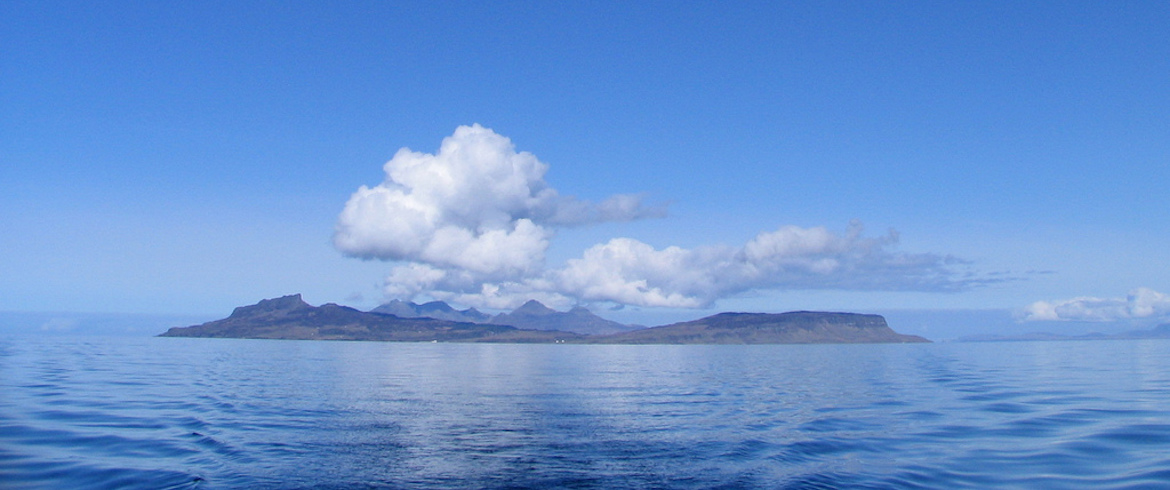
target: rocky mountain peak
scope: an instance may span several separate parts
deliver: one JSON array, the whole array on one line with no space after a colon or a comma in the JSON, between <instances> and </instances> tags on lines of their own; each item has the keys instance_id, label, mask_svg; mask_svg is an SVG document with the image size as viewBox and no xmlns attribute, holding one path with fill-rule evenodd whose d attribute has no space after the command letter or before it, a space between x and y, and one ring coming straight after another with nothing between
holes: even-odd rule
<instances>
[{"instance_id":1,"label":"rocky mountain peak","mask_svg":"<svg viewBox=\"0 0 1170 490\"><path fill-rule=\"evenodd\" d=\"M557 312L534 299L528 301L512 312L513 315L517 314L528 315L548 315L557 313Z\"/></svg>"},{"instance_id":2,"label":"rocky mountain peak","mask_svg":"<svg viewBox=\"0 0 1170 490\"><path fill-rule=\"evenodd\" d=\"M438 312L447 313L453 313L457 311L444 301L432 301L418 306L416 310L422 313Z\"/></svg>"}]
</instances>

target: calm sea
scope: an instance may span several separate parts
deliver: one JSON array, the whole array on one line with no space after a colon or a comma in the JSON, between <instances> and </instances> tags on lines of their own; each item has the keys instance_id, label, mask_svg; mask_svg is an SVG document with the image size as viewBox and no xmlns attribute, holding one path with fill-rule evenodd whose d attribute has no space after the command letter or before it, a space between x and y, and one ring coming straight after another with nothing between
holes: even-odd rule
<instances>
[{"instance_id":1,"label":"calm sea","mask_svg":"<svg viewBox=\"0 0 1170 490\"><path fill-rule=\"evenodd\" d=\"M628 346L420 344L158 338L13 338L0 341L0 488L1010 488L1164 488L1170 486L1170 340L920 345Z\"/></svg>"}]
</instances>

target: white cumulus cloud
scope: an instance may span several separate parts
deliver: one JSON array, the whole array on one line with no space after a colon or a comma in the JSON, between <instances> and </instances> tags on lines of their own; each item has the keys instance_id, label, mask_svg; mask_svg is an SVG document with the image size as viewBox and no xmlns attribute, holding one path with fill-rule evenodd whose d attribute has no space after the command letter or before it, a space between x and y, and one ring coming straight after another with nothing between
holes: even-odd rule
<instances>
[{"instance_id":1,"label":"white cumulus cloud","mask_svg":"<svg viewBox=\"0 0 1170 490\"><path fill-rule=\"evenodd\" d=\"M755 289L825 289L947 291L963 289L982 281L959 275L954 268L962 262L946 256L896 252L897 233L867 238L858 222L841 234L822 227L787 226L761 233L740 247L657 248L632 238L617 238L592 246L560 267L546 268L545 253L558 228L607 221L625 221L665 216L665 207L644 205L642 195L615 195L596 204L561 195L543 180L549 167L529 152L518 152L509 139L479 125L461 126L432 155L401 148L384 167L386 178L379 186L358 188L346 204L336 223L334 246L348 256L396 262L386 280L385 291L388 297L409 299L422 295L470 306L508 309L533 298L557 307L582 301L669 307L705 307L720 298Z\"/></svg>"},{"instance_id":2,"label":"white cumulus cloud","mask_svg":"<svg viewBox=\"0 0 1170 490\"><path fill-rule=\"evenodd\" d=\"M406 277L402 287L409 289L440 282L436 277L456 271L488 282L527 277L540 272L554 227L663 216L664 208L643 206L639 196L621 195L596 204L560 195L543 180L548 167L529 152L517 152L509 139L477 124L458 127L453 135L444 139L437 153L427 154L403 148L384 166L386 180L375 187L362 186L352 195L338 219L334 237L335 248L352 257L421 263L433 269L425 274L396 270L390 277L395 281Z\"/></svg>"},{"instance_id":3,"label":"white cumulus cloud","mask_svg":"<svg viewBox=\"0 0 1170 490\"><path fill-rule=\"evenodd\" d=\"M1070 299L1054 301L1037 301L1027 306L1021 311L1020 318L1025 321L1071 321L1104 322L1130 319L1170 317L1170 295L1143 287L1134 289L1124 298L1077 297Z\"/></svg>"}]
</instances>

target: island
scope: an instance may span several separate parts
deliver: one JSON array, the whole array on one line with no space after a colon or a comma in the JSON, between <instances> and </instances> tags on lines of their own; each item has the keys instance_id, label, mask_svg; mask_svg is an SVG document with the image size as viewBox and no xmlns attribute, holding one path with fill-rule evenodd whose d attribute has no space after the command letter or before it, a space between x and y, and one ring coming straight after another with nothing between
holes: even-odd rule
<instances>
[{"instance_id":1,"label":"island","mask_svg":"<svg viewBox=\"0 0 1170 490\"><path fill-rule=\"evenodd\" d=\"M487 342L554 343L582 337L575 333L546 330L525 330L505 325L460 322L426 317L404 318L389 314L363 311L331 303L315 307L304 302L300 294L261 301L254 305L236 308L229 317L195 326L171 328L160 336L174 337L246 338L255 339L388 341L421 342L437 341L446 342Z\"/></svg>"},{"instance_id":2,"label":"island","mask_svg":"<svg viewBox=\"0 0 1170 490\"><path fill-rule=\"evenodd\" d=\"M299 293L236 308L229 317L199 325L172 328L159 336L170 337L427 342L565 343L584 344L800 344L823 343L922 343L930 341L921 337L895 333L880 315L802 311L776 314L760 313L723 313L693 321L648 328L627 326L601 319L580 306L562 314L531 300L514 312L493 317L462 315L466 317L483 318L484 322L459 321L421 316L421 310L437 311L450 317L452 309L431 303L425 309L407 302L367 312L331 303L316 307L305 303ZM557 329L560 325L579 330L604 333L582 333ZM406 317L384 312L392 309Z\"/></svg>"}]
</instances>

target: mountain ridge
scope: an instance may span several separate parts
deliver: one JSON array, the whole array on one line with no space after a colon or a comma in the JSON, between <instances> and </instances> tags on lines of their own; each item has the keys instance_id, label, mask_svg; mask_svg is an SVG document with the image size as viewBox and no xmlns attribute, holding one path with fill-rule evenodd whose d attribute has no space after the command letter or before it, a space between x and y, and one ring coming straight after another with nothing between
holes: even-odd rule
<instances>
[{"instance_id":1,"label":"mountain ridge","mask_svg":"<svg viewBox=\"0 0 1170 490\"><path fill-rule=\"evenodd\" d=\"M582 306L576 306L565 312L555 310L534 299L526 302L512 311L495 315L489 315L472 308L464 310L456 310L444 301L432 301L421 305L396 299L370 310L374 313L390 314L403 318L431 318L462 322L503 325L529 330L553 330L570 332L588 335L600 335L628 331L643 327L623 324L600 317Z\"/></svg>"},{"instance_id":2,"label":"mountain ridge","mask_svg":"<svg viewBox=\"0 0 1170 490\"><path fill-rule=\"evenodd\" d=\"M530 300L509 313L502 313L491 318L490 323L504 325L508 325L523 329L544 330L557 330L589 335L603 335L631 331L638 327L623 324L602 318L596 315L586 308L577 305L565 313L549 308L536 300Z\"/></svg>"},{"instance_id":3,"label":"mountain ridge","mask_svg":"<svg viewBox=\"0 0 1170 490\"><path fill-rule=\"evenodd\" d=\"M371 312L389 314L404 318L432 318L459 322L480 323L487 323L492 317L473 308L463 310L456 310L444 301L433 301L419 305L415 303L395 299L372 309Z\"/></svg>"}]
</instances>

